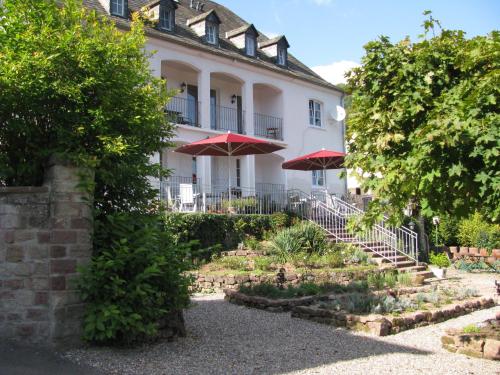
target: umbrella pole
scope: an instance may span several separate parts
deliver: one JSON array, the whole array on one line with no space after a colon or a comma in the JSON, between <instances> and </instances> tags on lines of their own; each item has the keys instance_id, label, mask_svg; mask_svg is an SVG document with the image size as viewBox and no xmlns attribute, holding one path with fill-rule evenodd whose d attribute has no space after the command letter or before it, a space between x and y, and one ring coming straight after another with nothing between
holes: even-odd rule
<instances>
[{"instance_id":1,"label":"umbrella pole","mask_svg":"<svg viewBox=\"0 0 500 375\"><path fill-rule=\"evenodd\" d=\"M230 163L231 159L230 154L228 154L228 196L229 202L228 211L231 212L231 174L231 167Z\"/></svg>"}]
</instances>

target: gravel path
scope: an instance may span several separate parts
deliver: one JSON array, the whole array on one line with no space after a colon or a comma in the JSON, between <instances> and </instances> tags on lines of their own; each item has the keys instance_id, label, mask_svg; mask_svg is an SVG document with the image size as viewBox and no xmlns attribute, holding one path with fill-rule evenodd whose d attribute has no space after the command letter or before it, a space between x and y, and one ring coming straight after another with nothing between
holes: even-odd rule
<instances>
[{"instance_id":1,"label":"gravel path","mask_svg":"<svg viewBox=\"0 0 500 375\"><path fill-rule=\"evenodd\" d=\"M162 342L155 345L131 350L119 350L106 348L77 350L66 353L67 358L94 366L113 374L239 374L424 374L434 373L445 374L500 374L499 362L468 358L462 355L451 354L441 349L440 338L445 328L462 326L494 317L500 307L480 311L435 325L420 328L383 338L379 338L298 319L292 319L288 313L276 314L230 304L224 301L221 294L194 298L194 306L185 313L189 337L172 342ZM489 291L493 282L492 275L480 280ZM467 281L468 286L474 284L473 278Z\"/></svg>"}]
</instances>

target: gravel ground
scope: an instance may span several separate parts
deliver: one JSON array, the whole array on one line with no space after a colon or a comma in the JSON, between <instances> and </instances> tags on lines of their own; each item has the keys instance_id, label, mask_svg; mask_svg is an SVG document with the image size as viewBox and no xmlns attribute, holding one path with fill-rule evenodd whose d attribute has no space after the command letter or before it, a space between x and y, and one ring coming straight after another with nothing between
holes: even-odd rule
<instances>
[{"instance_id":1,"label":"gravel ground","mask_svg":"<svg viewBox=\"0 0 500 375\"><path fill-rule=\"evenodd\" d=\"M419 328L384 338L379 338L298 319L292 319L288 313L276 314L226 303L221 295L194 297L194 306L185 313L189 337L172 342L164 342L131 350L119 350L106 348L74 350L66 353L66 357L76 362L94 366L111 374L239 374L402 374L500 374L499 363L449 353L441 348L440 338L445 328L462 326L494 317L500 307L480 311L435 325ZM487 294L493 294L493 275L468 276L460 274L463 285L480 289ZM457 277L456 273L449 276Z\"/></svg>"}]
</instances>

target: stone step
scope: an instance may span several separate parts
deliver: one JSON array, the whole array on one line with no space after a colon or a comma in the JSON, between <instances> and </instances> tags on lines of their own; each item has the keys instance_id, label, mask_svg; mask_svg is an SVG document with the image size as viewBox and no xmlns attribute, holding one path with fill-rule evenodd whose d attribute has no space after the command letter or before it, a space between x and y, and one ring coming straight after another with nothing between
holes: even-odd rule
<instances>
[{"instance_id":1,"label":"stone step","mask_svg":"<svg viewBox=\"0 0 500 375\"><path fill-rule=\"evenodd\" d=\"M416 273L421 271L425 271L427 270L427 266L423 265L415 265L415 266L399 268L398 271L400 273L408 273L406 272Z\"/></svg>"},{"instance_id":2,"label":"stone step","mask_svg":"<svg viewBox=\"0 0 500 375\"><path fill-rule=\"evenodd\" d=\"M404 256L399 256L393 257L395 256L391 256L387 257L373 257L372 259L379 264L384 263L392 263L396 261L399 263L397 264L408 261L408 258Z\"/></svg>"}]
</instances>

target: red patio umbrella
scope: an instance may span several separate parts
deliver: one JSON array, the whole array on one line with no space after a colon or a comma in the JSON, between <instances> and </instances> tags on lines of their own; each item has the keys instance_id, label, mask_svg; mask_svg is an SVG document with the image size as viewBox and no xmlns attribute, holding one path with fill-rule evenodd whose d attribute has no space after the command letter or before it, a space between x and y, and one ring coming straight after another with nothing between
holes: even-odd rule
<instances>
[{"instance_id":1,"label":"red patio umbrella","mask_svg":"<svg viewBox=\"0 0 500 375\"><path fill-rule=\"evenodd\" d=\"M231 156L237 156L261 154L266 154L283 149L285 147L266 141L229 132L228 133L194 142L179 147L174 151L196 156L227 156L229 161ZM229 165L228 166L228 173L229 201L231 201L231 177Z\"/></svg>"},{"instance_id":2,"label":"red patio umbrella","mask_svg":"<svg viewBox=\"0 0 500 375\"><path fill-rule=\"evenodd\" d=\"M328 169L338 169L343 167L345 153L322 149L322 150L309 154L287 161L282 164L282 169L287 169L307 171L320 170L326 171ZM324 174L325 180L325 190L326 188L326 173Z\"/></svg>"}]
</instances>

